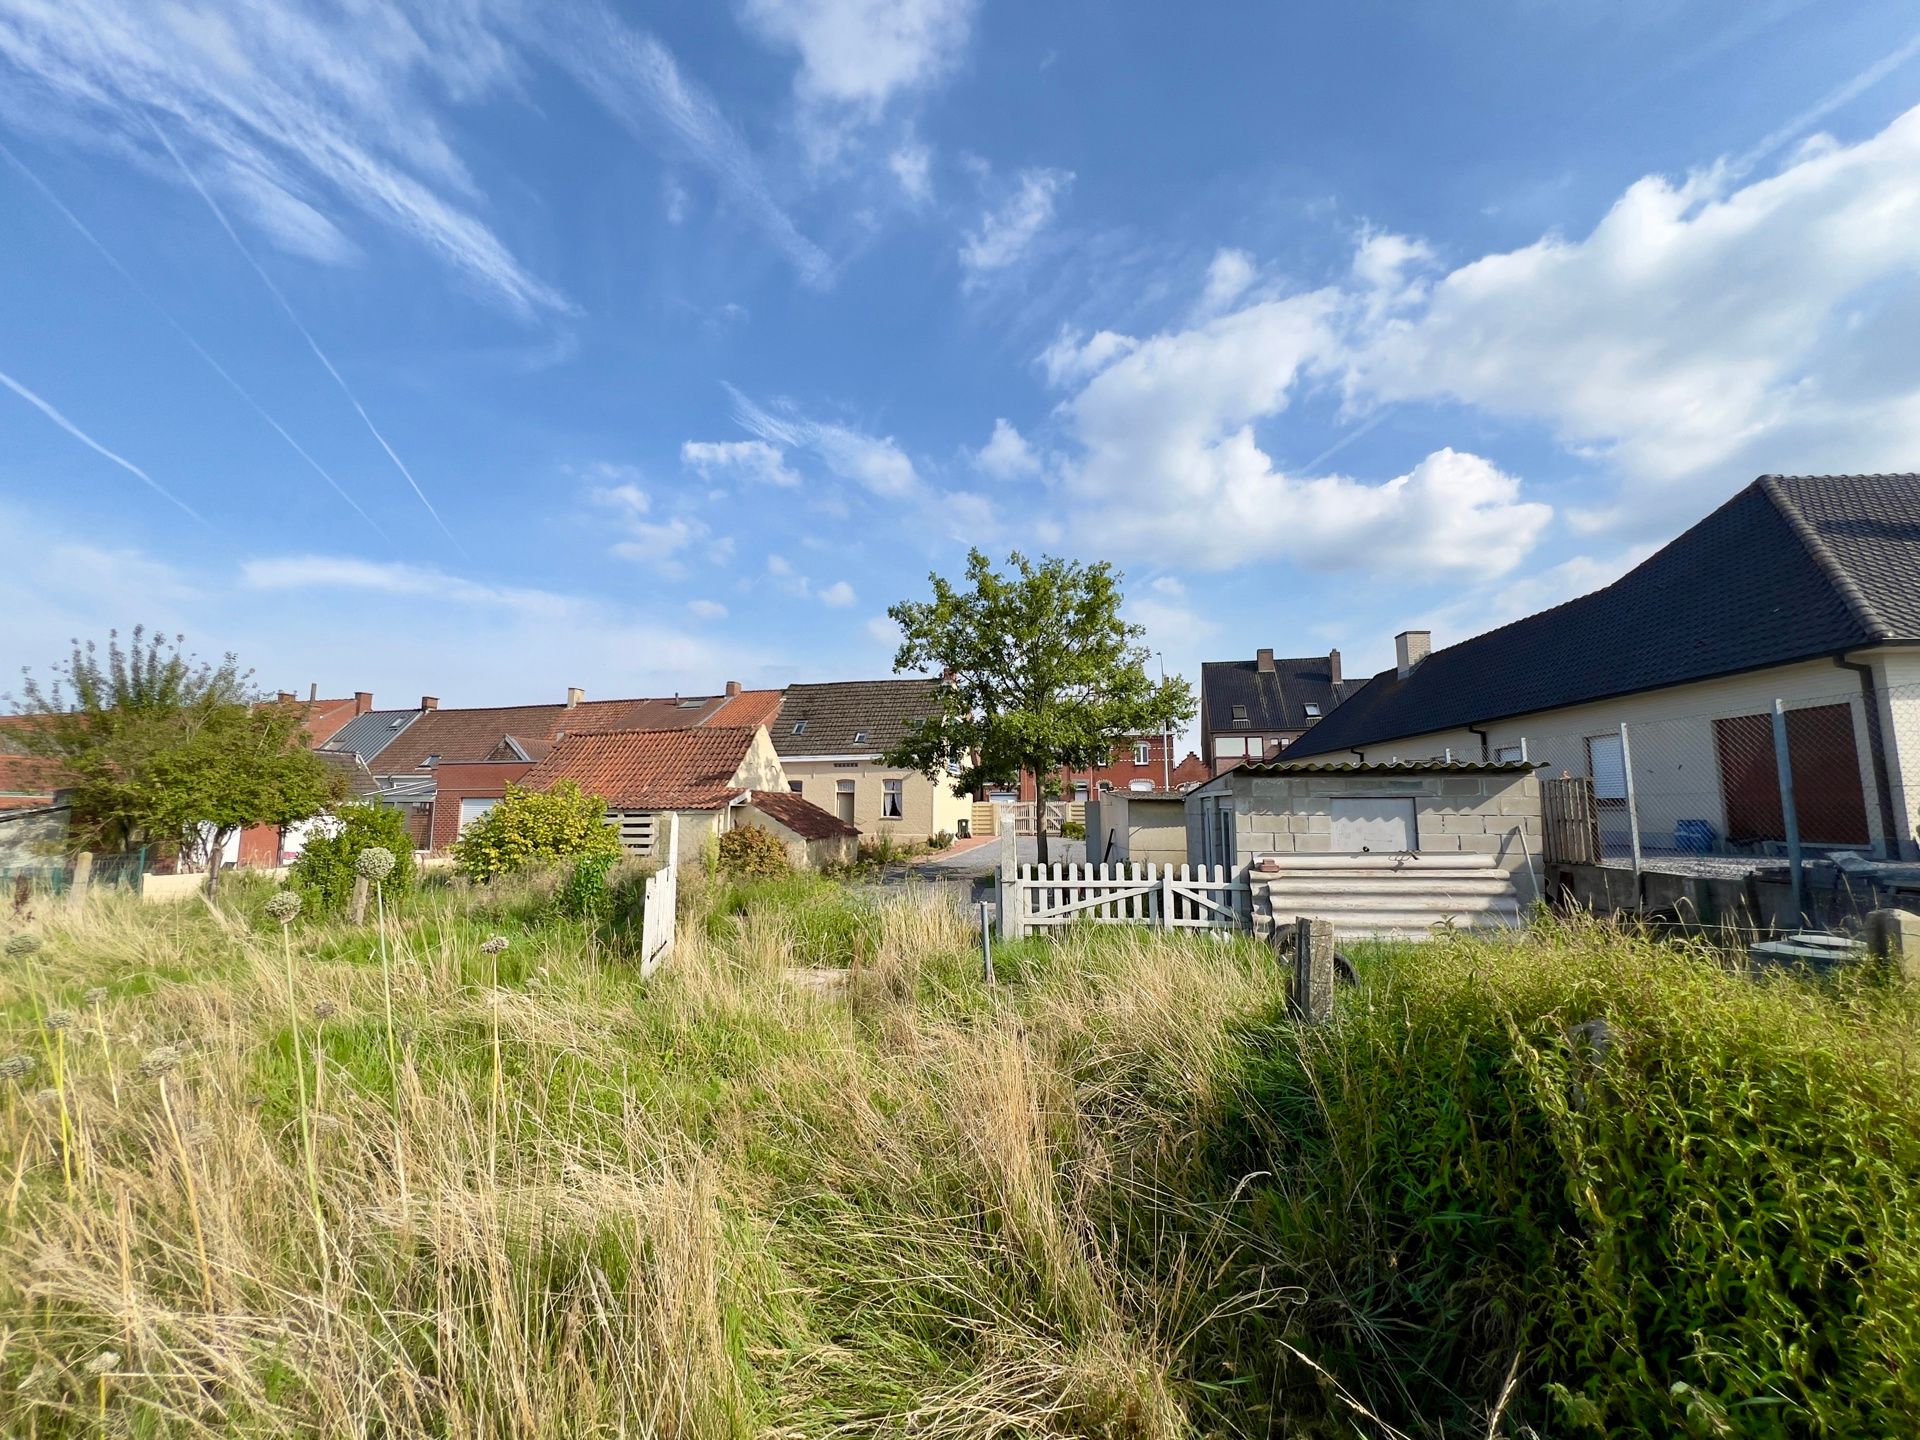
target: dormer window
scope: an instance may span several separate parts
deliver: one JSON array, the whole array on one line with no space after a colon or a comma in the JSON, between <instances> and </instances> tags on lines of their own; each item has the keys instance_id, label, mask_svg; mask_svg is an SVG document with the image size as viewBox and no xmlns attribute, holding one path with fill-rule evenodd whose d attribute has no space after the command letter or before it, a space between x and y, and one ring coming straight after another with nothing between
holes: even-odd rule
<instances>
[{"instance_id":1,"label":"dormer window","mask_svg":"<svg viewBox=\"0 0 1920 1440\"><path fill-rule=\"evenodd\" d=\"M854 744L863 744L868 743L870 732L864 729L855 732L853 739Z\"/></svg>"},{"instance_id":2,"label":"dormer window","mask_svg":"<svg viewBox=\"0 0 1920 1440\"><path fill-rule=\"evenodd\" d=\"M1236 704L1231 707L1231 724L1238 726L1245 726L1250 723L1248 708L1245 704Z\"/></svg>"},{"instance_id":3,"label":"dormer window","mask_svg":"<svg viewBox=\"0 0 1920 1440\"><path fill-rule=\"evenodd\" d=\"M799 736L804 734L806 730L808 722L805 718L794 722L791 729L790 734L794 736Z\"/></svg>"},{"instance_id":4,"label":"dormer window","mask_svg":"<svg viewBox=\"0 0 1920 1440\"><path fill-rule=\"evenodd\" d=\"M427 756L422 764L426 768L430 768L436 765L440 761L441 756L438 752Z\"/></svg>"}]
</instances>

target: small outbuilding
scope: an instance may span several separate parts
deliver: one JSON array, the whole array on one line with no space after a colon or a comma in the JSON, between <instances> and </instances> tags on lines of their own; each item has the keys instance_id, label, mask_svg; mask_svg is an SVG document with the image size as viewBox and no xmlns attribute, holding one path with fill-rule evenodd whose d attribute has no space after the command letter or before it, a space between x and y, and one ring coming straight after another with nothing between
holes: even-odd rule
<instances>
[{"instance_id":1,"label":"small outbuilding","mask_svg":"<svg viewBox=\"0 0 1920 1440\"><path fill-rule=\"evenodd\" d=\"M1184 803L1189 862L1222 866L1249 884L1256 932L1305 914L1333 920L1338 937L1421 938L1438 926L1469 928L1516 925L1525 909L1543 894L1540 781L1527 762L1434 761L1410 762L1281 761L1244 764L1187 793Z\"/></svg>"},{"instance_id":2,"label":"small outbuilding","mask_svg":"<svg viewBox=\"0 0 1920 1440\"><path fill-rule=\"evenodd\" d=\"M830 865L849 866L857 858L860 833L856 827L791 791L753 790L735 804L735 823L765 829L781 840L793 865L801 869L820 869Z\"/></svg>"},{"instance_id":3,"label":"small outbuilding","mask_svg":"<svg viewBox=\"0 0 1920 1440\"><path fill-rule=\"evenodd\" d=\"M1186 794L1175 791L1114 791L1087 802L1087 857L1092 863L1183 864L1188 860Z\"/></svg>"}]
</instances>

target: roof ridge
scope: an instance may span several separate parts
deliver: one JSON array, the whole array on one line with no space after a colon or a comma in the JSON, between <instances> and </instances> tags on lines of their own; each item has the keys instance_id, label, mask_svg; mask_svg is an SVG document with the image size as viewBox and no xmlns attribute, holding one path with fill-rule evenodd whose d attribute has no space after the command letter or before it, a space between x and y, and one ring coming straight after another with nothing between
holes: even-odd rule
<instances>
[{"instance_id":1,"label":"roof ridge","mask_svg":"<svg viewBox=\"0 0 1920 1440\"><path fill-rule=\"evenodd\" d=\"M1853 614L1873 640L1885 640L1893 634L1892 627L1885 622L1856 582L1785 490L1783 482L1789 479L1890 478L1877 475L1840 477L1826 476L1786 476L1767 473L1757 483Z\"/></svg>"},{"instance_id":2,"label":"roof ridge","mask_svg":"<svg viewBox=\"0 0 1920 1440\"><path fill-rule=\"evenodd\" d=\"M645 735L652 735L695 738L703 736L722 736L737 734L750 737L761 726L733 725L701 725L674 727L634 727L606 730L566 731L553 743L558 744L576 740L599 739Z\"/></svg>"}]
</instances>

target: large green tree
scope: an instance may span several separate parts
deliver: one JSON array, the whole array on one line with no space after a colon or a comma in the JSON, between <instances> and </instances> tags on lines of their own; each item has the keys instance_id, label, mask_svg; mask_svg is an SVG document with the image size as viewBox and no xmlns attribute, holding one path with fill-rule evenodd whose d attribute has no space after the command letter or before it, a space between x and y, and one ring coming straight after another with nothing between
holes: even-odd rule
<instances>
[{"instance_id":1,"label":"large green tree","mask_svg":"<svg viewBox=\"0 0 1920 1440\"><path fill-rule=\"evenodd\" d=\"M914 724L887 757L888 763L913 766L930 776L951 775L956 794L1033 776L1036 796L1044 794L1046 779L1062 767L1085 768L1108 763L1115 744L1132 736L1164 732L1196 713L1191 687L1179 676L1156 681L1148 675L1142 628L1121 618L1120 575L1106 562L1084 565L1049 556L1034 562L1015 551L1002 575L977 548L969 554L964 588L934 574L932 600L896 603L888 612L904 633L894 670L943 673L940 710ZM1035 799L1035 827L1042 864L1048 859L1043 800Z\"/></svg>"},{"instance_id":2,"label":"large green tree","mask_svg":"<svg viewBox=\"0 0 1920 1440\"><path fill-rule=\"evenodd\" d=\"M174 847L190 861L211 859L239 829L258 824L284 825L320 813L339 796L337 778L312 751L298 706L256 702L233 654L216 664L197 660L183 649L184 639L135 628L126 644L112 631L106 646L79 642L45 685L27 671L10 738L20 749L49 761L72 804L74 842L81 848L117 851L148 843ZM209 888L218 874L210 865Z\"/></svg>"}]
</instances>

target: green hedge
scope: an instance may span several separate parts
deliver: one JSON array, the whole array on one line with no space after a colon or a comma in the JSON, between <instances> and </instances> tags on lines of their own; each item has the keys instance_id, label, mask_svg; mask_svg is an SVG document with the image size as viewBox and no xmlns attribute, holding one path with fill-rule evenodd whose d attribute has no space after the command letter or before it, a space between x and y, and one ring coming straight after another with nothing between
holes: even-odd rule
<instances>
[{"instance_id":1,"label":"green hedge","mask_svg":"<svg viewBox=\"0 0 1920 1440\"><path fill-rule=\"evenodd\" d=\"M303 894L308 904L329 913L344 909L350 899L355 877L354 863L365 848L382 847L394 854L396 865L381 884L388 897L410 893L415 883L414 842L401 811L369 802L349 802L335 808L335 834L309 833L303 851L290 868L289 883Z\"/></svg>"}]
</instances>

